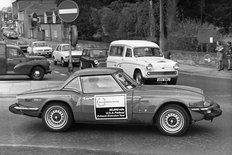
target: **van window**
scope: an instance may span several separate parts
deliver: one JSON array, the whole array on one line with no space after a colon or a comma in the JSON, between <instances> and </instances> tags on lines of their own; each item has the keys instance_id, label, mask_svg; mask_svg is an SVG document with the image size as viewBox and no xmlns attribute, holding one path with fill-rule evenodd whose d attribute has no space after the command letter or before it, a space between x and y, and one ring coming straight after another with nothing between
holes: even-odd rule
<instances>
[{"instance_id":1,"label":"van window","mask_svg":"<svg viewBox=\"0 0 232 155\"><path fill-rule=\"evenodd\" d=\"M122 58L123 54L124 48L123 46L111 46L109 55L112 56L121 56Z\"/></svg>"},{"instance_id":2,"label":"van window","mask_svg":"<svg viewBox=\"0 0 232 155\"><path fill-rule=\"evenodd\" d=\"M23 56L21 52L17 49L15 48L8 48L8 57L11 58L22 57Z\"/></svg>"},{"instance_id":3,"label":"van window","mask_svg":"<svg viewBox=\"0 0 232 155\"><path fill-rule=\"evenodd\" d=\"M125 57L132 57L132 50L128 48L127 48Z\"/></svg>"}]
</instances>

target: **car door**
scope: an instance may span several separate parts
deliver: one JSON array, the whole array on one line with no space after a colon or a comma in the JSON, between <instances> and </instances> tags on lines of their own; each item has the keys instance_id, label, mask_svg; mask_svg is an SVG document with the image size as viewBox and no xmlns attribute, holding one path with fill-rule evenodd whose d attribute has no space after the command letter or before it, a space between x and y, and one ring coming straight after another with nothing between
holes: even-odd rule
<instances>
[{"instance_id":1,"label":"car door","mask_svg":"<svg viewBox=\"0 0 232 155\"><path fill-rule=\"evenodd\" d=\"M133 77L134 69L135 69L135 65L136 63L132 53L132 49L128 47L125 49L125 56L124 54L120 67L121 68L125 71L123 72L125 72L132 77Z\"/></svg>"},{"instance_id":2,"label":"car door","mask_svg":"<svg viewBox=\"0 0 232 155\"><path fill-rule=\"evenodd\" d=\"M24 57L23 52L16 48L10 47L8 47L7 50L8 57L7 58L7 73L15 73L14 70L15 66L26 61L25 59L25 55Z\"/></svg>"},{"instance_id":3,"label":"car door","mask_svg":"<svg viewBox=\"0 0 232 155\"><path fill-rule=\"evenodd\" d=\"M80 119L85 122L108 123L125 123L130 121L132 117L132 92L128 92L123 90L121 86L116 82L112 75L99 75L97 76L85 76L81 77L82 88L83 94L81 101L81 117Z\"/></svg>"},{"instance_id":4,"label":"car door","mask_svg":"<svg viewBox=\"0 0 232 155\"><path fill-rule=\"evenodd\" d=\"M120 65L122 61L124 52L124 46L120 45L121 46L115 45L114 45L110 47L109 55L107 59L107 67L119 67L120 69Z\"/></svg>"}]
</instances>

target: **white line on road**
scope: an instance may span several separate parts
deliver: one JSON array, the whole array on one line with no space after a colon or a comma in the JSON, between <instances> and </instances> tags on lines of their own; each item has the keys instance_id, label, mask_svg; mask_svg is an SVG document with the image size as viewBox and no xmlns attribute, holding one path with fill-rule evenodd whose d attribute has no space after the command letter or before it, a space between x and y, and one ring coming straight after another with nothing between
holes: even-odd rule
<instances>
[{"instance_id":1,"label":"white line on road","mask_svg":"<svg viewBox=\"0 0 232 155\"><path fill-rule=\"evenodd\" d=\"M232 96L231 94L226 94L222 95L215 95L218 97L228 97Z\"/></svg>"},{"instance_id":2,"label":"white line on road","mask_svg":"<svg viewBox=\"0 0 232 155\"><path fill-rule=\"evenodd\" d=\"M59 75L66 76L67 76L67 74L61 74Z\"/></svg>"},{"instance_id":3,"label":"white line on road","mask_svg":"<svg viewBox=\"0 0 232 155\"><path fill-rule=\"evenodd\" d=\"M58 71L53 71L53 72L59 74L57 73L61 73Z\"/></svg>"}]
</instances>

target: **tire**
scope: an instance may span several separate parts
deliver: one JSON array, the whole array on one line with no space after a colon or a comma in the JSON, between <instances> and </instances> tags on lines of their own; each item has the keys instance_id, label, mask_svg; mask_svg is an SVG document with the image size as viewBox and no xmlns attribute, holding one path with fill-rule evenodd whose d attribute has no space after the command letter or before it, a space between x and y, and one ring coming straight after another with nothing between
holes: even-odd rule
<instances>
[{"instance_id":1,"label":"tire","mask_svg":"<svg viewBox=\"0 0 232 155\"><path fill-rule=\"evenodd\" d=\"M57 60L56 62L54 55L53 57L53 61L54 65L57 65Z\"/></svg>"},{"instance_id":2,"label":"tire","mask_svg":"<svg viewBox=\"0 0 232 155\"><path fill-rule=\"evenodd\" d=\"M44 69L42 67L36 66L38 67L34 67L31 72L30 76L32 80L42 80L44 77L44 73L45 75Z\"/></svg>"},{"instance_id":3,"label":"tire","mask_svg":"<svg viewBox=\"0 0 232 155\"><path fill-rule=\"evenodd\" d=\"M189 127L190 125L190 118L188 114L185 109L180 106L172 104L173 105L168 105L164 107L159 111L157 116L156 119L156 123L157 127L162 134L172 136L179 136L185 133Z\"/></svg>"},{"instance_id":4,"label":"tire","mask_svg":"<svg viewBox=\"0 0 232 155\"><path fill-rule=\"evenodd\" d=\"M48 105L47 105L42 112L42 121L44 125L49 131L58 132L62 132L67 130L68 129L69 129L73 122L73 117L72 112L68 106L64 104L60 103L53 103Z\"/></svg>"},{"instance_id":5,"label":"tire","mask_svg":"<svg viewBox=\"0 0 232 155\"><path fill-rule=\"evenodd\" d=\"M144 79L140 70L139 70L135 72L135 77L134 78L138 84L142 85L143 83L144 85Z\"/></svg>"},{"instance_id":6,"label":"tire","mask_svg":"<svg viewBox=\"0 0 232 155\"><path fill-rule=\"evenodd\" d=\"M166 82L168 83L166 84L171 85L176 85L177 81L177 78L171 78L171 80Z\"/></svg>"},{"instance_id":7,"label":"tire","mask_svg":"<svg viewBox=\"0 0 232 155\"><path fill-rule=\"evenodd\" d=\"M66 67L68 63L64 61L63 57L61 60L61 63L62 67Z\"/></svg>"}]
</instances>

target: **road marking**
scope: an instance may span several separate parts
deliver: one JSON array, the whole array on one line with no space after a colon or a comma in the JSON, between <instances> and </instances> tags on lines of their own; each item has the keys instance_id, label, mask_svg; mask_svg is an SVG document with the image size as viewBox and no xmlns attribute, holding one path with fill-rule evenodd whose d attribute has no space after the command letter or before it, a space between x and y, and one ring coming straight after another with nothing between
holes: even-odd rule
<instances>
[{"instance_id":1,"label":"road marking","mask_svg":"<svg viewBox=\"0 0 232 155\"><path fill-rule=\"evenodd\" d=\"M57 73L61 73L58 71L53 71L53 72L59 74Z\"/></svg>"}]
</instances>

